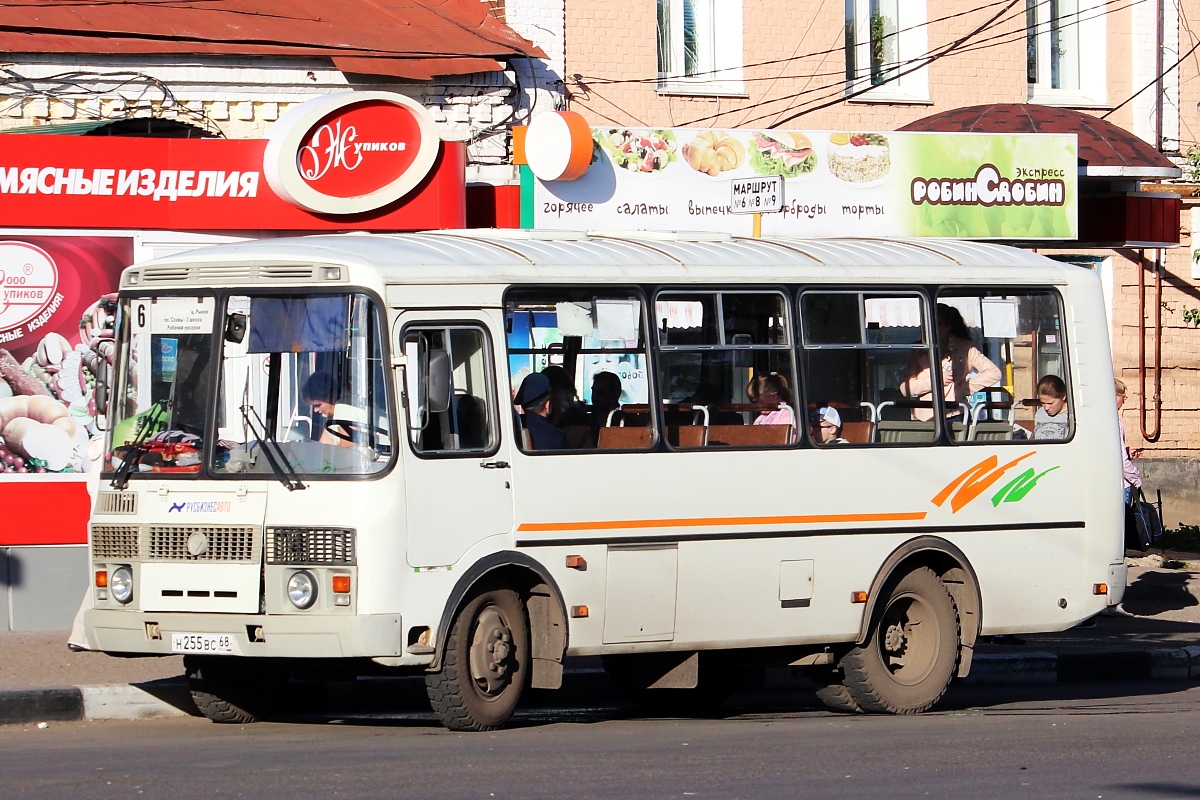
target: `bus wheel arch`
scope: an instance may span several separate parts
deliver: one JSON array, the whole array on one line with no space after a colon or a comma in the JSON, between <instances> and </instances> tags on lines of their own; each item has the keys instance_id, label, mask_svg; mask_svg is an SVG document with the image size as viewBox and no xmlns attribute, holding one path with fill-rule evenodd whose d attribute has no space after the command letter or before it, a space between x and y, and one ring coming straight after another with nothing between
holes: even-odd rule
<instances>
[{"instance_id":1,"label":"bus wheel arch","mask_svg":"<svg viewBox=\"0 0 1200 800\"><path fill-rule=\"evenodd\" d=\"M439 623L434 658L428 669L432 673L442 668L450 631L456 617L466 604L481 593L496 590L510 590L516 592L524 607L529 629L531 672L528 688L558 689L562 679L562 665L568 642L567 615L561 592L555 580L541 564L524 554L510 551L493 553L473 564L457 582L447 601Z\"/></svg>"},{"instance_id":2,"label":"bus wheel arch","mask_svg":"<svg viewBox=\"0 0 1200 800\"><path fill-rule=\"evenodd\" d=\"M970 669L972 653L980 631L982 616L982 601L978 578L968 558L957 546L942 538L934 536L920 536L905 542L888 556L878 571L869 590L869 603L862 620L856 644L860 646L866 643L872 623L883 610L879 606L885 589L906 574L922 567L928 568L940 577L956 606L960 620L960 639L961 655L957 673L958 677L965 677Z\"/></svg>"}]
</instances>

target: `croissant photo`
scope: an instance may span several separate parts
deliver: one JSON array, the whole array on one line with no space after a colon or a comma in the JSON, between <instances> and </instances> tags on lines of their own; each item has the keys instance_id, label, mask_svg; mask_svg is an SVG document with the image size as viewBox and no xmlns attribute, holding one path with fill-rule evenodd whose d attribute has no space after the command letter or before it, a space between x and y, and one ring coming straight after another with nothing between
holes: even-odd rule
<instances>
[{"instance_id":1,"label":"croissant photo","mask_svg":"<svg viewBox=\"0 0 1200 800\"><path fill-rule=\"evenodd\" d=\"M733 136L719 131L705 131L698 134L695 139L683 146L682 153L687 164L695 170L714 176L722 172L735 169L743 164L745 157L745 149L743 144Z\"/></svg>"}]
</instances>

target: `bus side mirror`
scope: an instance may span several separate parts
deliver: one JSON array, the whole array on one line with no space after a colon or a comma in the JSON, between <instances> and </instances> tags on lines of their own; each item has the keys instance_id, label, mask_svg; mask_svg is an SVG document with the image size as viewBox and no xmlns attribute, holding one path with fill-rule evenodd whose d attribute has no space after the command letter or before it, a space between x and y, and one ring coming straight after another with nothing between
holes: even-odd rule
<instances>
[{"instance_id":1,"label":"bus side mirror","mask_svg":"<svg viewBox=\"0 0 1200 800\"><path fill-rule=\"evenodd\" d=\"M107 409L108 395L108 390L107 383L104 376L97 376L94 391L95 414L96 428L101 431L106 430L108 413ZM103 418L105 425L100 425Z\"/></svg>"}]
</instances>

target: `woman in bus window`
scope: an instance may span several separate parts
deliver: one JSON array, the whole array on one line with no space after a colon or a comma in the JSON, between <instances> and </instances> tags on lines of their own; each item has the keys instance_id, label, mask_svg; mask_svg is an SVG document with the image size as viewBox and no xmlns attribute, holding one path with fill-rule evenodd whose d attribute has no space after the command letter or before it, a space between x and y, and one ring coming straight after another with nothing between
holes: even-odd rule
<instances>
[{"instance_id":1,"label":"woman in bus window","mask_svg":"<svg viewBox=\"0 0 1200 800\"><path fill-rule=\"evenodd\" d=\"M947 419L961 418L962 410L960 404L967 402L972 393L1000 383L1001 370L977 348L959 310L953 306L939 303L937 309L938 351L941 357L939 372ZM910 360L905 378L900 385L900 392L908 397L924 401L933 401L933 380L929 352L921 351ZM933 419L934 411L930 408L913 408L913 418L924 421Z\"/></svg>"},{"instance_id":2,"label":"woman in bus window","mask_svg":"<svg viewBox=\"0 0 1200 800\"><path fill-rule=\"evenodd\" d=\"M791 425L791 441L796 439L796 418L791 403L791 395L786 378L775 372L756 375L747 386L747 396L753 404L759 407L760 413L753 421L753 425Z\"/></svg>"}]
</instances>

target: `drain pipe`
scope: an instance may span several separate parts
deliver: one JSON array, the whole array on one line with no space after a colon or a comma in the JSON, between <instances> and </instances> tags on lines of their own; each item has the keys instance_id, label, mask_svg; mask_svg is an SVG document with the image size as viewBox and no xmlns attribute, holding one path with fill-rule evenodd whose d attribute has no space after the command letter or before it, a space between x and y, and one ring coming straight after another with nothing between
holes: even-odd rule
<instances>
[{"instance_id":1,"label":"drain pipe","mask_svg":"<svg viewBox=\"0 0 1200 800\"><path fill-rule=\"evenodd\" d=\"M1153 368L1154 386L1152 397L1154 425L1152 434L1147 426L1148 416L1146 385L1147 372L1146 361L1145 287L1145 266L1147 262L1144 250L1139 250L1138 260L1139 358L1139 403L1140 433L1147 442L1157 442L1161 433L1162 404L1161 399L1161 382L1162 300L1162 274L1163 250L1156 248L1153 263L1155 277L1154 360Z\"/></svg>"}]
</instances>

